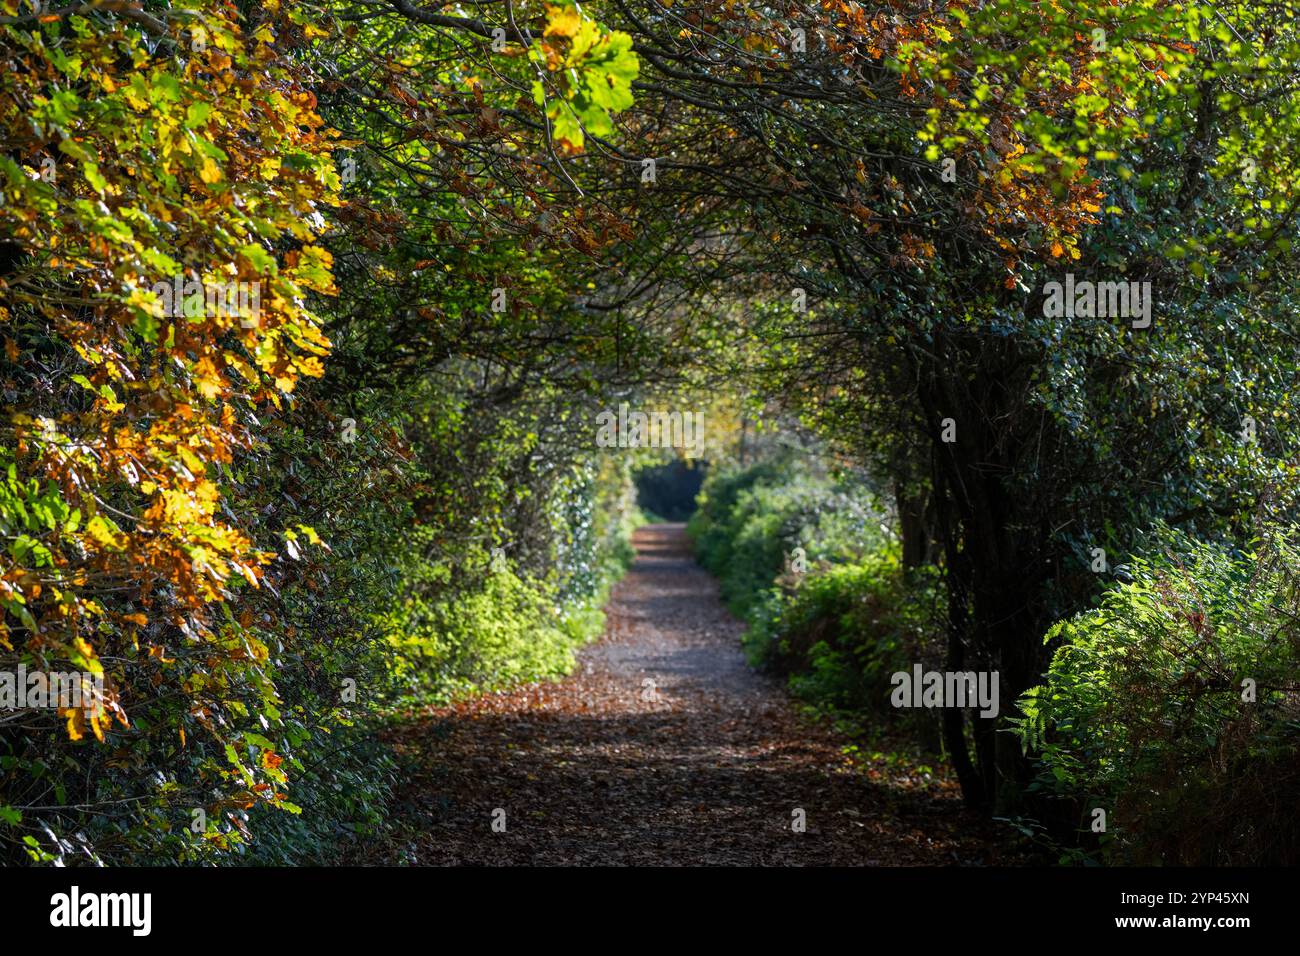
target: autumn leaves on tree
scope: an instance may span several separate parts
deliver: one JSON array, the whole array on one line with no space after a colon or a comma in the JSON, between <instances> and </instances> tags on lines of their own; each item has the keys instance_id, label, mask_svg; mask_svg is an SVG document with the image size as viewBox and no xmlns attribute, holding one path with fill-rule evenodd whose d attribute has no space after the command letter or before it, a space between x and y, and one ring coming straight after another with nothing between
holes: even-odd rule
<instances>
[{"instance_id":1,"label":"autumn leaves on tree","mask_svg":"<svg viewBox=\"0 0 1300 956\"><path fill-rule=\"evenodd\" d=\"M1000 667L1011 700L1038 684L1048 662L1043 633L1096 598L1096 584L1071 561L1099 542L1119 554L1157 520L1245 540L1294 506L1293 216L1299 201L1291 77L1299 47L1289 6L996 0L782 3L635 1L426 5L408 2L54 4L0 1L0 393L0 665L102 675L96 705L0 718L0 859L215 860L255 843L280 862L326 845L336 820L377 827L392 771L368 730L401 702L560 672L628 548L623 538L629 464L596 448L596 414L640 394L776 403L842 454L881 475L926 540L908 546L943 567L951 658ZM976 716L954 716L947 744L971 804L1010 809L1031 772L1017 741ZM1045 314L1042 288L1067 273L1153 284L1153 328ZM1261 427L1252 447L1235 440L1245 415Z\"/></svg>"}]
</instances>

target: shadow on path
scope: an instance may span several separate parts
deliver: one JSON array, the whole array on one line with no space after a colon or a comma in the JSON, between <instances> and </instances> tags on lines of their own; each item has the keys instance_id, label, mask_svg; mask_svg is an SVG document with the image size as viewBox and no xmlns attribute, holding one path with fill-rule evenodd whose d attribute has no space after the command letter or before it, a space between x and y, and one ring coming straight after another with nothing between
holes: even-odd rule
<instances>
[{"instance_id":1,"label":"shadow on path","mask_svg":"<svg viewBox=\"0 0 1300 956\"><path fill-rule=\"evenodd\" d=\"M401 729L394 741L418 766L401 797L413 838L399 855L416 864L564 865L568 864L943 865L999 862L990 826L962 809L954 784L901 769L868 776L843 755L844 740L799 716L780 685L748 668L738 645L742 626L722 606L714 579L694 563L682 524L645 526L634 535L639 558L610 598L605 637L580 651L576 672L558 683L534 684L435 711ZM366 862L396 862L399 850L377 848ZM505 810L506 832L492 832L496 809ZM806 816L806 833L791 829L796 809Z\"/></svg>"}]
</instances>

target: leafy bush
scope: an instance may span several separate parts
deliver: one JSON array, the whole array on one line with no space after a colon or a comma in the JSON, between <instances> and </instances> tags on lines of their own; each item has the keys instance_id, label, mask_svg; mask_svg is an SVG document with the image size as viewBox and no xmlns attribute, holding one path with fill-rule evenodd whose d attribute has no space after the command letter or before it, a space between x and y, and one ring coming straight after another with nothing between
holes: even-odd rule
<instances>
[{"instance_id":1,"label":"leafy bush","mask_svg":"<svg viewBox=\"0 0 1300 956\"><path fill-rule=\"evenodd\" d=\"M797 547L810 567L820 562L846 562L869 552L888 536L868 490L849 480L835 480L810 466L787 460L763 462L748 468L711 474L703 486L697 511L687 526L703 565L720 578L723 597L734 612L743 617L780 576Z\"/></svg>"},{"instance_id":2,"label":"leafy bush","mask_svg":"<svg viewBox=\"0 0 1300 956\"><path fill-rule=\"evenodd\" d=\"M930 568L907 572L901 567L897 548L891 546L846 565L837 565L810 575L793 589L771 591L769 599L757 606L744 642L752 660L790 677L790 688L798 696L833 710L876 721L921 715L908 726L928 743L937 743L938 731L931 711L898 711L889 705L891 675L920 663L928 669L937 668L943 659L942 600L937 574Z\"/></svg>"},{"instance_id":3,"label":"leafy bush","mask_svg":"<svg viewBox=\"0 0 1300 956\"><path fill-rule=\"evenodd\" d=\"M1202 865L1292 863L1300 862L1300 820L1294 812L1300 797L1300 686L1300 577L1295 531L1270 533L1248 554L1163 533L1160 551L1131 565L1131 580L1110 590L1100 608L1055 625L1046 639L1060 642L1043 683L1023 696L1017 730L1026 748L1037 757L1038 774L1032 788L1050 796L1086 842L1069 856L1115 863ZM1094 836L1090 827L1097 807L1106 811L1106 832Z\"/></svg>"},{"instance_id":4,"label":"leafy bush","mask_svg":"<svg viewBox=\"0 0 1300 956\"><path fill-rule=\"evenodd\" d=\"M604 631L603 606L610 586L635 557L628 537L636 515L627 468L603 467L578 466L565 476L553 476L539 503L539 517L523 531L506 531L503 540L516 546L511 554L501 545L485 553L482 548L468 547L457 554L462 560L454 563L439 545L447 530L445 522L407 529L408 552L395 598L376 615L376 624L395 653L392 666L402 695L412 702L442 704L477 691L497 690L519 682L559 677L574 667L574 649ZM473 515L480 524L491 515L480 501Z\"/></svg>"},{"instance_id":5,"label":"leafy bush","mask_svg":"<svg viewBox=\"0 0 1300 956\"><path fill-rule=\"evenodd\" d=\"M330 561L297 500L292 451L303 421L292 411L305 383L321 375L328 342L309 300L333 291L330 254L315 244L340 187L306 71L292 54L271 48L232 6L198 0L191 11L206 42L191 49L185 24L159 21L164 38L151 37L98 10L74 17L6 18L0 115L10 147L1 161L5 353L0 362L6 409L0 428L0 537L0 669L77 670L104 677L103 708L29 709L5 719L0 735L0 860L114 861L191 858L245 844L249 810L297 815L287 780L323 727L345 719L331 680L368 653L353 630L324 643L297 622L314 614L306 583ZM261 288L259 316L203 308L188 289L199 281ZM183 313L167 308L161 290L184 278L187 290ZM10 284L19 276L32 288L16 297ZM193 811L204 811L207 824L191 829Z\"/></svg>"},{"instance_id":6,"label":"leafy bush","mask_svg":"<svg viewBox=\"0 0 1300 956\"><path fill-rule=\"evenodd\" d=\"M521 579L507 568L488 575L483 587L470 595L429 603L413 597L396 607L384 623L400 656L398 674L422 701L441 704L478 690L496 690L518 682L559 677L571 671L574 649L603 631L602 597L566 604L558 602L554 587Z\"/></svg>"},{"instance_id":7,"label":"leafy bush","mask_svg":"<svg viewBox=\"0 0 1300 956\"><path fill-rule=\"evenodd\" d=\"M749 623L743 642L752 663L788 677L791 692L819 708L865 722L891 721L915 735L926 748L938 749L938 725L929 711L897 711L889 706L890 675L918 664L936 667L942 658L943 599L935 569L904 570L898 548L866 488L851 482L839 482L788 460L764 462L747 469L714 474L705 482L698 511L689 526L702 562L721 579L721 589L731 607ZM804 548L808 573L794 575L786 565L795 548Z\"/></svg>"}]
</instances>

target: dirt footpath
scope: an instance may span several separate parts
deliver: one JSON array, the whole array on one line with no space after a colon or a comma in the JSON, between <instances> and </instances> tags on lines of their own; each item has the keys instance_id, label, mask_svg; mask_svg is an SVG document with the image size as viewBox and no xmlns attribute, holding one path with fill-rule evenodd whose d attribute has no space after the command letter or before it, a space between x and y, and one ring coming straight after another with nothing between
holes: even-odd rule
<instances>
[{"instance_id":1,"label":"dirt footpath","mask_svg":"<svg viewBox=\"0 0 1300 956\"><path fill-rule=\"evenodd\" d=\"M714 579L694 563L682 525L652 525L636 532L637 562L612 594L605 637L580 651L577 671L562 682L531 685L435 711L397 731L394 741L419 767L400 796L409 831L400 847L373 848L364 862L380 863L526 865L940 865L994 863L997 840L987 824L962 809L954 784L883 760L855 768L833 731L803 718L780 685L747 667L738 643L742 626L722 606Z\"/></svg>"}]
</instances>

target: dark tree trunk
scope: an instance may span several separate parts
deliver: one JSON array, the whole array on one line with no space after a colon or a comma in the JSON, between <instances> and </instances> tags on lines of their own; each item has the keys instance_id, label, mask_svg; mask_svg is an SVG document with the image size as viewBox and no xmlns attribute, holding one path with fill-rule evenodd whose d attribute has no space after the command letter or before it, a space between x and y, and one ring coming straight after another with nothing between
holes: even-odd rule
<instances>
[{"instance_id":1,"label":"dark tree trunk","mask_svg":"<svg viewBox=\"0 0 1300 956\"><path fill-rule=\"evenodd\" d=\"M999 692L997 717L984 718L972 711L973 762L964 736L965 716L960 710L945 710L945 739L967 803L1007 814L1016 811L1031 771L1014 735L1001 732L1022 693L1039 682L1044 664L1041 638L1050 621L1043 621L1046 541L1041 540L1035 510L1041 503L1007 487L1032 436L1026 424L1021 432L1022 395L1016 387L1022 365L1014 354L961 355L961 344L939 338L919 396L933 433L931 486L936 516L934 532L943 545L948 602L948 670L997 671ZM955 441L942 442L941 421L951 417L956 424ZM973 376L954 379L951 368L974 368Z\"/></svg>"},{"instance_id":2,"label":"dark tree trunk","mask_svg":"<svg viewBox=\"0 0 1300 956\"><path fill-rule=\"evenodd\" d=\"M968 627L967 599L963 583L965 579L965 559L957 546L957 536L949 530L952 517L949 499L936 493L934 497L937 526L945 551L947 591L947 629L946 668L950 671L964 670L966 656L965 644ZM985 791L967 745L965 711L946 707L943 711L943 732L945 747L958 779L965 803L972 808L981 809L985 806Z\"/></svg>"},{"instance_id":3,"label":"dark tree trunk","mask_svg":"<svg viewBox=\"0 0 1300 956\"><path fill-rule=\"evenodd\" d=\"M902 549L902 563L905 568L915 568L934 562L933 534L928 517L931 511L930 496L910 493L899 482L895 487L895 498L899 519L899 526Z\"/></svg>"}]
</instances>

